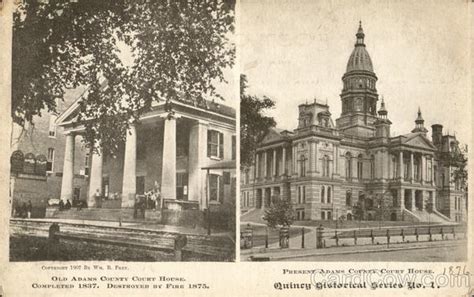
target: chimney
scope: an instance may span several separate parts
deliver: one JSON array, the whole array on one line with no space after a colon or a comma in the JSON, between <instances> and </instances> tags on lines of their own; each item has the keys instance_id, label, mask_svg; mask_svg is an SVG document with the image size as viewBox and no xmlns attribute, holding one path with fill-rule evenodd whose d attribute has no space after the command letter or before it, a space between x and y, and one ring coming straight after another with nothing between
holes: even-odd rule
<instances>
[{"instance_id":1,"label":"chimney","mask_svg":"<svg viewBox=\"0 0 474 297\"><path fill-rule=\"evenodd\" d=\"M443 136L442 132L443 126L440 124L435 124L431 126L432 128L432 141L435 146L437 146L441 144L442 142L442 136Z\"/></svg>"}]
</instances>

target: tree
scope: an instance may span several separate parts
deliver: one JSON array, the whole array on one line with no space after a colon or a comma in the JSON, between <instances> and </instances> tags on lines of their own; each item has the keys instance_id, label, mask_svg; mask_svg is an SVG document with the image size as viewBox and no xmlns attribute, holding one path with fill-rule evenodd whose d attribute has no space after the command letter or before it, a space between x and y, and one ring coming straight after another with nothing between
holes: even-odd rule
<instances>
[{"instance_id":1,"label":"tree","mask_svg":"<svg viewBox=\"0 0 474 297\"><path fill-rule=\"evenodd\" d=\"M461 148L456 146L449 154L449 164L453 166L454 168L451 175L453 182L459 183L462 189L466 191L468 178L467 163L467 159L468 149L467 145Z\"/></svg>"},{"instance_id":2,"label":"tree","mask_svg":"<svg viewBox=\"0 0 474 297\"><path fill-rule=\"evenodd\" d=\"M12 120L21 126L31 122L45 110L52 112L56 111L55 99L62 99L66 88L86 87L87 91L81 99L79 119L86 127L85 142L90 146L97 138L104 151L115 153L119 140L124 140L129 125L150 108L153 101L178 100L194 104L202 103L206 99L223 99L215 92L214 81L224 81L223 69L234 65L235 49L229 38L234 30L234 1L106 0L97 1L93 0L23 0L14 12L12 74Z\"/></svg>"},{"instance_id":3,"label":"tree","mask_svg":"<svg viewBox=\"0 0 474 297\"><path fill-rule=\"evenodd\" d=\"M240 138L241 166L245 167L249 167L252 165L254 156L259 143L261 142L271 126L273 128L276 124L275 120L271 117L264 115L265 110L275 107L275 102L266 96L260 98L246 94L247 84L246 76L242 74L240 78L240 93L241 97L240 112Z\"/></svg>"},{"instance_id":4,"label":"tree","mask_svg":"<svg viewBox=\"0 0 474 297\"><path fill-rule=\"evenodd\" d=\"M284 199L278 199L266 210L263 219L267 221L267 225L272 228L279 226L289 226L294 222L295 214L290 200Z\"/></svg>"}]
</instances>

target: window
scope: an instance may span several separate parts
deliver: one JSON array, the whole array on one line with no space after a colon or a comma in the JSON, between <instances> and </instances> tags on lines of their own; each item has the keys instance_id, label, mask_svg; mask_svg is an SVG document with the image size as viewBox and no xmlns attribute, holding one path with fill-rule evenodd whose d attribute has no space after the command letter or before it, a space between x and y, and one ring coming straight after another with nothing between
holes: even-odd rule
<instances>
[{"instance_id":1,"label":"window","mask_svg":"<svg viewBox=\"0 0 474 297\"><path fill-rule=\"evenodd\" d=\"M222 203L223 201L223 185L221 176L213 174L209 174L209 185L210 201L218 201Z\"/></svg>"},{"instance_id":2,"label":"window","mask_svg":"<svg viewBox=\"0 0 474 297\"><path fill-rule=\"evenodd\" d=\"M398 191L394 189L391 190L392 199L392 203L394 207L398 207L399 206L398 199Z\"/></svg>"},{"instance_id":3,"label":"window","mask_svg":"<svg viewBox=\"0 0 474 297\"><path fill-rule=\"evenodd\" d=\"M375 177L375 156L373 155L371 156L370 167L371 179L374 179Z\"/></svg>"},{"instance_id":4,"label":"window","mask_svg":"<svg viewBox=\"0 0 474 297\"><path fill-rule=\"evenodd\" d=\"M329 162L329 158L326 154L323 158L322 162L323 170L323 176L328 177L329 177L330 173L329 171L330 169Z\"/></svg>"},{"instance_id":5,"label":"window","mask_svg":"<svg viewBox=\"0 0 474 297\"><path fill-rule=\"evenodd\" d=\"M352 206L352 200L351 202L352 198L351 200L352 192L349 190L347 190L346 193L346 206Z\"/></svg>"},{"instance_id":6,"label":"window","mask_svg":"<svg viewBox=\"0 0 474 297\"><path fill-rule=\"evenodd\" d=\"M397 178L398 174L398 168L399 166L397 165L396 156L392 155L391 157L392 161L391 166L392 164L392 178Z\"/></svg>"},{"instance_id":7,"label":"window","mask_svg":"<svg viewBox=\"0 0 474 297\"><path fill-rule=\"evenodd\" d=\"M299 204L304 203L306 203L305 190L305 186L299 186L298 189L298 202Z\"/></svg>"},{"instance_id":8,"label":"window","mask_svg":"<svg viewBox=\"0 0 474 297\"><path fill-rule=\"evenodd\" d=\"M56 129L57 129L56 125L55 121L56 123L57 116L55 115L50 115L49 120L49 136L52 137L56 137Z\"/></svg>"},{"instance_id":9,"label":"window","mask_svg":"<svg viewBox=\"0 0 474 297\"><path fill-rule=\"evenodd\" d=\"M332 213L333 212L329 211L327 213L327 218L328 220L332 220Z\"/></svg>"},{"instance_id":10,"label":"window","mask_svg":"<svg viewBox=\"0 0 474 297\"><path fill-rule=\"evenodd\" d=\"M236 160L236 136L234 135L232 135L232 160Z\"/></svg>"},{"instance_id":11,"label":"window","mask_svg":"<svg viewBox=\"0 0 474 297\"><path fill-rule=\"evenodd\" d=\"M362 155L360 155L358 156L357 167L357 177L360 181L363 177L363 159Z\"/></svg>"},{"instance_id":12,"label":"window","mask_svg":"<svg viewBox=\"0 0 474 297\"><path fill-rule=\"evenodd\" d=\"M296 220L304 220L305 218L305 213L304 209L297 209L296 212Z\"/></svg>"},{"instance_id":13,"label":"window","mask_svg":"<svg viewBox=\"0 0 474 297\"><path fill-rule=\"evenodd\" d=\"M346 161L345 168L345 175L347 180L349 180L352 176L352 165L351 154L349 153L347 153L345 163Z\"/></svg>"},{"instance_id":14,"label":"window","mask_svg":"<svg viewBox=\"0 0 474 297\"><path fill-rule=\"evenodd\" d=\"M403 159L404 173L404 178L406 181L409 177L409 173L408 169L409 165L408 163L409 163L407 159Z\"/></svg>"},{"instance_id":15,"label":"window","mask_svg":"<svg viewBox=\"0 0 474 297\"><path fill-rule=\"evenodd\" d=\"M84 159L84 175L88 176L89 174L90 155L89 153L86 153Z\"/></svg>"},{"instance_id":16,"label":"window","mask_svg":"<svg viewBox=\"0 0 474 297\"><path fill-rule=\"evenodd\" d=\"M176 199L181 200L188 200L188 174L185 172L179 172L177 173L176 174Z\"/></svg>"},{"instance_id":17,"label":"window","mask_svg":"<svg viewBox=\"0 0 474 297\"><path fill-rule=\"evenodd\" d=\"M322 186L321 189L321 203L325 203L325 186Z\"/></svg>"},{"instance_id":18,"label":"window","mask_svg":"<svg viewBox=\"0 0 474 297\"><path fill-rule=\"evenodd\" d=\"M321 220L326 220L326 218L325 211L322 211L321 214Z\"/></svg>"},{"instance_id":19,"label":"window","mask_svg":"<svg viewBox=\"0 0 474 297\"><path fill-rule=\"evenodd\" d=\"M306 162L307 160L305 156L303 155L302 154L300 161L299 159L300 165L300 175L301 177L305 177L306 173Z\"/></svg>"},{"instance_id":20,"label":"window","mask_svg":"<svg viewBox=\"0 0 474 297\"><path fill-rule=\"evenodd\" d=\"M51 172L54 170L54 158L55 152L54 148L48 148L47 161L46 167L46 171Z\"/></svg>"},{"instance_id":21,"label":"window","mask_svg":"<svg viewBox=\"0 0 474 297\"><path fill-rule=\"evenodd\" d=\"M221 158L221 160L224 156L224 140L223 133L213 130L208 130L208 138L207 142L208 146L208 151L207 153L208 157L212 157Z\"/></svg>"},{"instance_id":22,"label":"window","mask_svg":"<svg viewBox=\"0 0 474 297\"><path fill-rule=\"evenodd\" d=\"M420 163L418 159L415 159L414 162L414 169L413 167L414 179L415 181L419 181L420 179Z\"/></svg>"},{"instance_id":23,"label":"window","mask_svg":"<svg viewBox=\"0 0 474 297\"><path fill-rule=\"evenodd\" d=\"M109 177L103 177L102 180L102 195L105 197L109 198L109 183L110 185Z\"/></svg>"},{"instance_id":24,"label":"window","mask_svg":"<svg viewBox=\"0 0 474 297\"><path fill-rule=\"evenodd\" d=\"M432 180L432 160L430 159L428 160L427 161L427 178L426 176L427 181L431 182Z\"/></svg>"},{"instance_id":25,"label":"window","mask_svg":"<svg viewBox=\"0 0 474 297\"><path fill-rule=\"evenodd\" d=\"M331 196L332 192L331 194L331 189L330 185L327 189L327 203L331 203L331 198L332 198Z\"/></svg>"}]
</instances>

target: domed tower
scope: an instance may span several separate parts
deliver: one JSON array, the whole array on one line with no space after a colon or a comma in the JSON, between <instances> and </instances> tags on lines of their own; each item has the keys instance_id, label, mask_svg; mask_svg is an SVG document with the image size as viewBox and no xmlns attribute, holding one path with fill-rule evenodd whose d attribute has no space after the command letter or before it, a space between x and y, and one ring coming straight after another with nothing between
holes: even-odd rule
<instances>
[{"instance_id":1,"label":"domed tower","mask_svg":"<svg viewBox=\"0 0 474 297\"><path fill-rule=\"evenodd\" d=\"M340 96L342 103L342 112L340 117L336 121L337 126L343 133L368 138L373 137L375 133L375 128L374 124L377 119L376 109L378 97L376 86L377 77L374 72L372 62L365 45L364 41L365 35L360 21L356 37L356 42L347 64L346 73L342 76L343 88Z\"/></svg>"}]
</instances>

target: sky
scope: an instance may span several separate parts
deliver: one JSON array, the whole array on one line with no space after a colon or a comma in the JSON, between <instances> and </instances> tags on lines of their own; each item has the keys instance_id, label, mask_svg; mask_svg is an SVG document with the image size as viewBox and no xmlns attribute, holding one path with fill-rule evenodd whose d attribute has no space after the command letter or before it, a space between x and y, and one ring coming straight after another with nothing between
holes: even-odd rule
<instances>
[{"instance_id":1,"label":"sky","mask_svg":"<svg viewBox=\"0 0 474 297\"><path fill-rule=\"evenodd\" d=\"M239 54L241 62L241 72L247 75L249 86L249 94L270 96L276 103L276 107L268 113L276 118L278 127L293 130L297 125L297 106L302 103L311 102L316 98L320 102L329 104L333 120L339 117L341 112L340 94L342 87L342 76L356 39L355 35L360 20L364 29L366 49L371 57L378 80L377 85L378 94L383 95L392 125L392 136L408 133L415 127L414 121L420 106L426 127L430 132L432 124L439 123L444 126L443 132L456 135L462 143L468 143L470 139L471 82L470 78L469 15L467 2L462 0L448 1L376 1L362 0L358 1L340 0L315 1L303 0L241 0L239 32Z\"/></svg>"}]
</instances>

